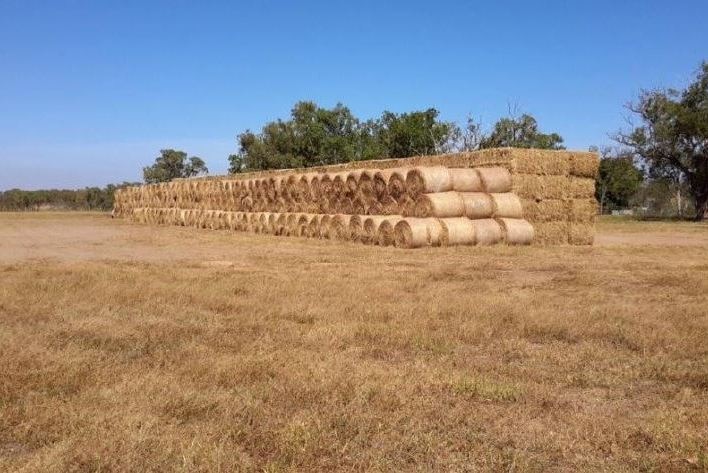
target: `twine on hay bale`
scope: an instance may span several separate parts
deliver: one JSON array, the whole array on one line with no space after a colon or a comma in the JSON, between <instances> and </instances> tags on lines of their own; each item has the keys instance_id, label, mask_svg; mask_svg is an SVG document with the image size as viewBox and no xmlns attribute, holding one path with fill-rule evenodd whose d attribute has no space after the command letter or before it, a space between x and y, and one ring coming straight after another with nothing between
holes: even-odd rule
<instances>
[{"instance_id":1,"label":"twine on hay bale","mask_svg":"<svg viewBox=\"0 0 708 473\"><path fill-rule=\"evenodd\" d=\"M465 205L462 197L460 193L453 191L445 192L426 194L420 194L415 203L412 214L407 208L402 214L408 216L414 215L415 217L422 218L436 217L440 218L459 217L465 215Z\"/></svg>"},{"instance_id":2,"label":"twine on hay bale","mask_svg":"<svg viewBox=\"0 0 708 473\"><path fill-rule=\"evenodd\" d=\"M531 244L534 238L534 228L529 222L524 219L516 218L498 218L496 219L502 229L503 239L505 243L512 245L527 245Z\"/></svg>"}]
</instances>

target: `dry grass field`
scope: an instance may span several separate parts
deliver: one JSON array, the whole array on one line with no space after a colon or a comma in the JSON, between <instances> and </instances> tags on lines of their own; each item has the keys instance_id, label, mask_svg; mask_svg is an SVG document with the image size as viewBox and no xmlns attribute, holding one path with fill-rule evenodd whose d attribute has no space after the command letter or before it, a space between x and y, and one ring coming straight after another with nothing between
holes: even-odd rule
<instances>
[{"instance_id":1,"label":"dry grass field","mask_svg":"<svg viewBox=\"0 0 708 473\"><path fill-rule=\"evenodd\" d=\"M100 214L0 214L0 471L613 471L708 471L708 224L647 222L608 219L600 221L596 247L514 247L402 250L324 241L168 227L130 225Z\"/></svg>"}]
</instances>

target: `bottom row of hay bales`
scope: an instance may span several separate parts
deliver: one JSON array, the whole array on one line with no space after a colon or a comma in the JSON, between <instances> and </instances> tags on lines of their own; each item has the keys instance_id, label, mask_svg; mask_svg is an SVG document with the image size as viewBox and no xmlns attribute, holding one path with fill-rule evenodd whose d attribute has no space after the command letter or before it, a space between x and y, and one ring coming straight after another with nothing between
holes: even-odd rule
<instances>
[{"instance_id":1,"label":"bottom row of hay bales","mask_svg":"<svg viewBox=\"0 0 708 473\"><path fill-rule=\"evenodd\" d=\"M525 220L518 218L494 218L472 219L465 217L441 218L419 218L396 215L378 216L367 216L336 214L280 213L258 212L235 212L212 210L190 210L170 208L138 208L133 211L132 220L142 223L178 225L221 230L247 231L285 236L296 236L358 242L406 248L415 248L428 246L489 245L503 243L514 245L530 245L534 238L534 227Z\"/></svg>"}]
</instances>

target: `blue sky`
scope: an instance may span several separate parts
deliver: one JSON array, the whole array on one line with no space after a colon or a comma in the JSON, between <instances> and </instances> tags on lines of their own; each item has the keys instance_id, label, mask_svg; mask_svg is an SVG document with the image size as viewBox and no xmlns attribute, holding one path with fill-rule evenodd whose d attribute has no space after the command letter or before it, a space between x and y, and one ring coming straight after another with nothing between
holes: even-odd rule
<instances>
[{"instance_id":1,"label":"blue sky","mask_svg":"<svg viewBox=\"0 0 708 473\"><path fill-rule=\"evenodd\" d=\"M383 1L246 1L242 2L56 1L0 0L0 188L79 187L140 179L142 166L152 163L160 148L175 147L204 158L213 173L224 172L238 132L259 128L266 121L286 116L296 100L311 99L326 107L342 102L361 118L377 117L384 109L398 112L437 107L443 119L461 121L470 113L488 127L513 104L537 117L543 130L559 132L574 150L609 143L607 135L624 125L624 105L643 88L686 85L702 60L708 59L708 1L549 1L545 2Z\"/></svg>"}]
</instances>

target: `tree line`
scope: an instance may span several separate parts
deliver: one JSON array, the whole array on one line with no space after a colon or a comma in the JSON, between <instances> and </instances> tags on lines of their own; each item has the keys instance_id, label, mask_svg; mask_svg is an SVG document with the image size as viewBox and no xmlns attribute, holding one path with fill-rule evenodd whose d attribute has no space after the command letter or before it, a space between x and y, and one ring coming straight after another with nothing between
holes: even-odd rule
<instances>
[{"instance_id":1,"label":"tree line","mask_svg":"<svg viewBox=\"0 0 708 473\"><path fill-rule=\"evenodd\" d=\"M55 189L30 191L17 189L12 189L5 191L0 191L0 211L25 211L49 209L54 210L72 210L107 211L112 209L115 190L124 186L141 184L125 182L121 184L109 184L102 188L98 187L89 187L82 189Z\"/></svg>"}]
</instances>

